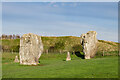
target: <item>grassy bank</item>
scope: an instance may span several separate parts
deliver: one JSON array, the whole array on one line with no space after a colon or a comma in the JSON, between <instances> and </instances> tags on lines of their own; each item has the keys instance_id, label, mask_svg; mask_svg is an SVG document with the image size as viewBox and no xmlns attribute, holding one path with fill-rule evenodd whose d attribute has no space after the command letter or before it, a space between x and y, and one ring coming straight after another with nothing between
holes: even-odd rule
<instances>
[{"instance_id":1,"label":"grassy bank","mask_svg":"<svg viewBox=\"0 0 120 80\"><path fill-rule=\"evenodd\" d=\"M41 58L40 59L40 65L36 66L27 66L21 65L18 63L13 63L15 55L18 55L18 53L3 53L2 58L2 72L3 70L2 77L5 78L117 78L118 76L118 57L116 56L109 56L98 58L94 58L89 60L81 59L82 58L75 56L77 55L71 55L72 60L67 62L66 60L65 62L66 55L65 53L61 54L42 54Z\"/></svg>"},{"instance_id":2,"label":"grassy bank","mask_svg":"<svg viewBox=\"0 0 120 80\"><path fill-rule=\"evenodd\" d=\"M70 52L77 50L79 47L80 52L82 49L82 48L80 44L80 37L71 36L55 37L50 37L42 36L42 40L44 47L44 52L55 53L53 52L57 53L61 51L62 51L63 54L63 52L72 51ZM114 42L106 41L102 40L98 40L98 45L97 43L98 47L98 53L103 53L103 51L106 55L106 52L113 52L118 51L118 43ZM3 51L8 52L19 52L20 43L20 39L14 39L8 40L4 39L3 41L2 39L2 45Z\"/></svg>"}]
</instances>

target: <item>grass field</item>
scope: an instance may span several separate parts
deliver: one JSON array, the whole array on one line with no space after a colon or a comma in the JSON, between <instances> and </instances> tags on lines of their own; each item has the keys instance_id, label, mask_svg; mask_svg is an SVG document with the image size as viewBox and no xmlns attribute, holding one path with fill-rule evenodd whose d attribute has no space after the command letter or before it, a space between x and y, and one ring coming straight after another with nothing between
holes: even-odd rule
<instances>
[{"instance_id":1,"label":"grass field","mask_svg":"<svg viewBox=\"0 0 120 80\"><path fill-rule=\"evenodd\" d=\"M89 60L81 59L82 58L75 56L77 55L71 55L72 60L70 61L65 61L66 55L67 54L42 54L41 58L40 59L40 65L36 66L29 66L21 65L18 63L13 63L15 55L18 55L18 53L13 53L15 54L9 53L3 53L2 58L2 77L5 78L118 78L118 57L116 56L106 56L99 58L94 58Z\"/></svg>"}]
</instances>

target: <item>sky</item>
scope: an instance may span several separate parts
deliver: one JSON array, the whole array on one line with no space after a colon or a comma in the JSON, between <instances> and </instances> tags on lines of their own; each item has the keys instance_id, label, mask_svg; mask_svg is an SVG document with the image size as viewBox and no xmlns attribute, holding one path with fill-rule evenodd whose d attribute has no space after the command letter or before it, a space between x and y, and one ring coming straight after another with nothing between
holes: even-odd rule
<instances>
[{"instance_id":1,"label":"sky","mask_svg":"<svg viewBox=\"0 0 120 80\"><path fill-rule=\"evenodd\" d=\"M76 36L80 37L81 34L90 31L96 31L97 33L97 38L101 40L113 41L118 42L118 3L116 2L3 2L2 5L2 33L5 34L17 34L22 35L28 33L32 33L37 34L43 36Z\"/></svg>"}]
</instances>

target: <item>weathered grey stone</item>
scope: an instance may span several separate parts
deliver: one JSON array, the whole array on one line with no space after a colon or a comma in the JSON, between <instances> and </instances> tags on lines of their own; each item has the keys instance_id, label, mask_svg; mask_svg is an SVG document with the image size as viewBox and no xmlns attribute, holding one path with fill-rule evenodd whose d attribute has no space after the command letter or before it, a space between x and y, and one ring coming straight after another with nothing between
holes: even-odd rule
<instances>
[{"instance_id":1,"label":"weathered grey stone","mask_svg":"<svg viewBox=\"0 0 120 80\"><path fill-rule=\"evenodd\" d=\"M18 56L15 56L15 58L14 62L17 62L15 63L19 62Z\"/></svg>"},{"instance_id":2,"label":"weathered grey stone","mask_svg":"<svg viewBox=\"0 0 120 80\"><path fill-rule=\"evenodd\" d=\"M96 37L97 34L96 31L90 31L85 34L82 34L81 37L81 44L83 48L83 52L85 56L85 59L89 59L95 56L95 55L97 48L97 41L98 41Z\"/></svg>"},{"instance_id":3,"label":"weathered grey stone","mask_svg":"<svg viewBox=\"0 0 120 80\"><path fill-rule=\"evenodd\" d=\"M20 64L27 65L35 65L39 64L39 59L43 51L43 46L41 38L42 37L31 33L27 34L25 34L21 37L20 42L20 50L19 54L20 58Z\"/></svg>"},{"instance_id":4,"label":"weathered grey stone","mask_svg":"<svg viewBox=\"0 0 120 80\"><path fill-rule=\"evenodd\" d=\"M71 59L70 54L71 53L67 52L67 56L66 61L70 61Z\"/></svg>"}]
</instances>

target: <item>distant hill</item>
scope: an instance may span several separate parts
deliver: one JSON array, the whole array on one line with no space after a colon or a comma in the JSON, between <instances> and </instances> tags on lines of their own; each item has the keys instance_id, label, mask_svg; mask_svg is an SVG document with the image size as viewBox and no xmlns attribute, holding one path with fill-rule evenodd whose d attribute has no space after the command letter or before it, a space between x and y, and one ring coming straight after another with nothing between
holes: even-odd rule
<instances>
[{"instance_id":1,"label":"distant hill","mask_svg":"<svg viewBox=\"0 0 120 80\"><path fill-rule=\"evenodd\" d=\"M74 48L77 46L81 46L80 43L80 39L81 39L80 37L70 36L55 37L42 36L42 38L41 36L43 42L44 48L44 53L46 53L46 51L55 51L53 52L57 51L56 52L60 50L63 52L69 51L73 51L73 47ZM2 41L2 45L3 51L9 51L7 52L11 51L15 52L19 52L19 48L20 44L19 46L20 42L20 39L3 39ZM111 52L118 51L118 43L109 41L99 40L98 41L98 52L104 52L102 51L107 52Z\"/></svg>"}]
</instances>

